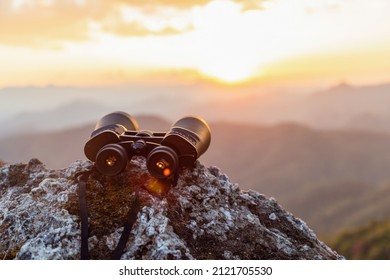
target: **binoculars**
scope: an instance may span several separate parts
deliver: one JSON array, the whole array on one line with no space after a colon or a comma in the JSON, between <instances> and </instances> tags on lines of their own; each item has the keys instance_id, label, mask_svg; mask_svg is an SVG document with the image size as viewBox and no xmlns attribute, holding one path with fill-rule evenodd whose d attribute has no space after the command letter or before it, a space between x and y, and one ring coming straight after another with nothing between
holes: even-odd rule
<instances>
[{"instance_id":1,"label":"binoculars","mask_svg":"<svg viewBox=\"0 0 390 280\"><path fill-rule=\"evenodd\" d=\"M98 121L90 138L85 145L84 152L87 158L95 163L97 170L104 175L113 176L123 172L132 156L142 156L146 158L146 162L147 168L150 174L157 179L168 179L173 178L178 175L179 168L184 166L191 167L200 156L208 149L211 139L211 134L209 126L202 118L190 116L182 118L177 121L173 124L168 132L164 133L145 130L139 130L138 124L134 118L125 112L117 111L104 116Z\"/></svg>"}]
</instances>

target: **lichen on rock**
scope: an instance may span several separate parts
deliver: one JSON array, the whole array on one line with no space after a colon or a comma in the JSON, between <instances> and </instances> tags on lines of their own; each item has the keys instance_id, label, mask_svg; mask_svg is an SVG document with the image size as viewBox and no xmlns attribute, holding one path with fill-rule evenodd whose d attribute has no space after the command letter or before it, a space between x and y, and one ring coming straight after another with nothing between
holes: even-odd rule
<instances>
[{"instance_id":1,"label":"lichen on rock","mask_svg":"<svg viewBox=\"0 0 390 280\"><path fill-rule=\"evenodd\" d=\"M115 247L123 230L123 222L134 201L135 190L139 193L141 208L121 259L341 259L342 257L321 242L305 223L282 208L275 199L269 199L254 191L244 192L216 167L206 167L197 162L193 169L182 169L176 186L168 187L149 176L143 157L134 157L129 163L126 171L115 177L105 177L93 171L88 181L87 198L89 214L89 246L92 259L108 259ZM77 172L92 168L92 163L88 161L78 161L61 170L49 170L39 160L33 159L27 164L4 165L0 169L0 259L79 259L81 240L77 187L74 177Z\"/></svg>"}]
</instances>

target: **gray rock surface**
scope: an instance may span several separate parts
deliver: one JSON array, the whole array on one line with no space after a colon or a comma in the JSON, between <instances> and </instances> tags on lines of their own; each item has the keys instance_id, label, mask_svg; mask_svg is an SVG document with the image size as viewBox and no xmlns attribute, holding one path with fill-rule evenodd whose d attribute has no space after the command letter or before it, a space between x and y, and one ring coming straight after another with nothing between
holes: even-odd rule
<instances>
[{"instance_id":1,"label":"gray rock surface","mask_svg":"<svg viewBox=\"0 0 390 280\"><path fill-rule=\"evenodd\" d=\"M176 187L169 187L155 180L149 175L143 158L132 158L124 174L109 178L94 172L90 177L87 188L87 198L89 214L89 246L92 259L108 259L116 245L123 229L123 221L134 200L134 192L138 188L140 196L141 209L121 259L342 259L342 257L321 242L305 223L285 210L273 198L269 199L254 191L244 192L216 167L206 168L197 162L195 168L182 170ZM48 170L38 159L33 159L27 164L5 165L0 168L0 259L79 259L81 239L77 189L78 187L74 179L76 172L92 168L92 163L87 161L77 161L64 170Z\"/></svg>"}]
</instances>

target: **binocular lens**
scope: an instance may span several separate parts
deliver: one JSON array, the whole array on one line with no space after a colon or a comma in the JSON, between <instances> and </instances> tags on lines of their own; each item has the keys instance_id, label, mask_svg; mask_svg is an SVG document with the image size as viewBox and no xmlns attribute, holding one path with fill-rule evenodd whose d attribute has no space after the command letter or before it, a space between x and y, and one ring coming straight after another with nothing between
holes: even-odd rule
<instances>
[{"instance_id":1,"label":"binocular lens","mask_svg":"<svg viewBox=\"0 0 390 280\"><path fill-rule=\"evenodd\" d=\"M125 149L121 146L117 144L108 144L99 150L96 159L96 166L100 173L111 176L116 175L122 172L126 167L128 161L128 157Z\"/></svg>"},{"instance_id":2,"label":"binocular lens","mask_svg":"<svg viewBox=\"0 0 390 280\"><path fill-rule=\"evenodd\" d=\"M168 147L164 146L159 146L151 151L147 158L147 167L150 174L154 177L159 179L168 178L176 172L178 167L178 157L174 150Z\"/></svg>"}]
</instances>

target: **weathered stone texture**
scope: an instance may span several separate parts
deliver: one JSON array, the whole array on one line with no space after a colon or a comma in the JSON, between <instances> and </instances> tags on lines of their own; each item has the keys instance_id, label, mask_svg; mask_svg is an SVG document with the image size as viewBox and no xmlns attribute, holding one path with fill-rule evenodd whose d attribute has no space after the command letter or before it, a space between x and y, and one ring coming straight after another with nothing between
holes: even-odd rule
<instances>
[{"instance_id":1,"label":"weathered stone texture","mask_svg":"<svg viewBox=\"0 0 390 280\"><path fill-rule=\"evenodd\" d=\"M341 259L342 257L321 242L305 223L282 208L275 199L266 197L254 191L244 192L216 167L206 168L199 163L192 169L183 169L180 175L177 186L168 188L149 176L143 158L133 158L124 173L114 178L106 178L94 172L88 181L87 196L90 231L89 246L92 259L107 259L119 240L124 219L134 200L134 192L138 188L140 196L141 209L121 259ZM5 165L0 168L0 259L79 259L81 241L77 189L74 175L78 172L92 167L92 163L87 161L77 161L64 170L48 170L40 161L33 159L27 164Z\"/></svg>"}]
</instances>

